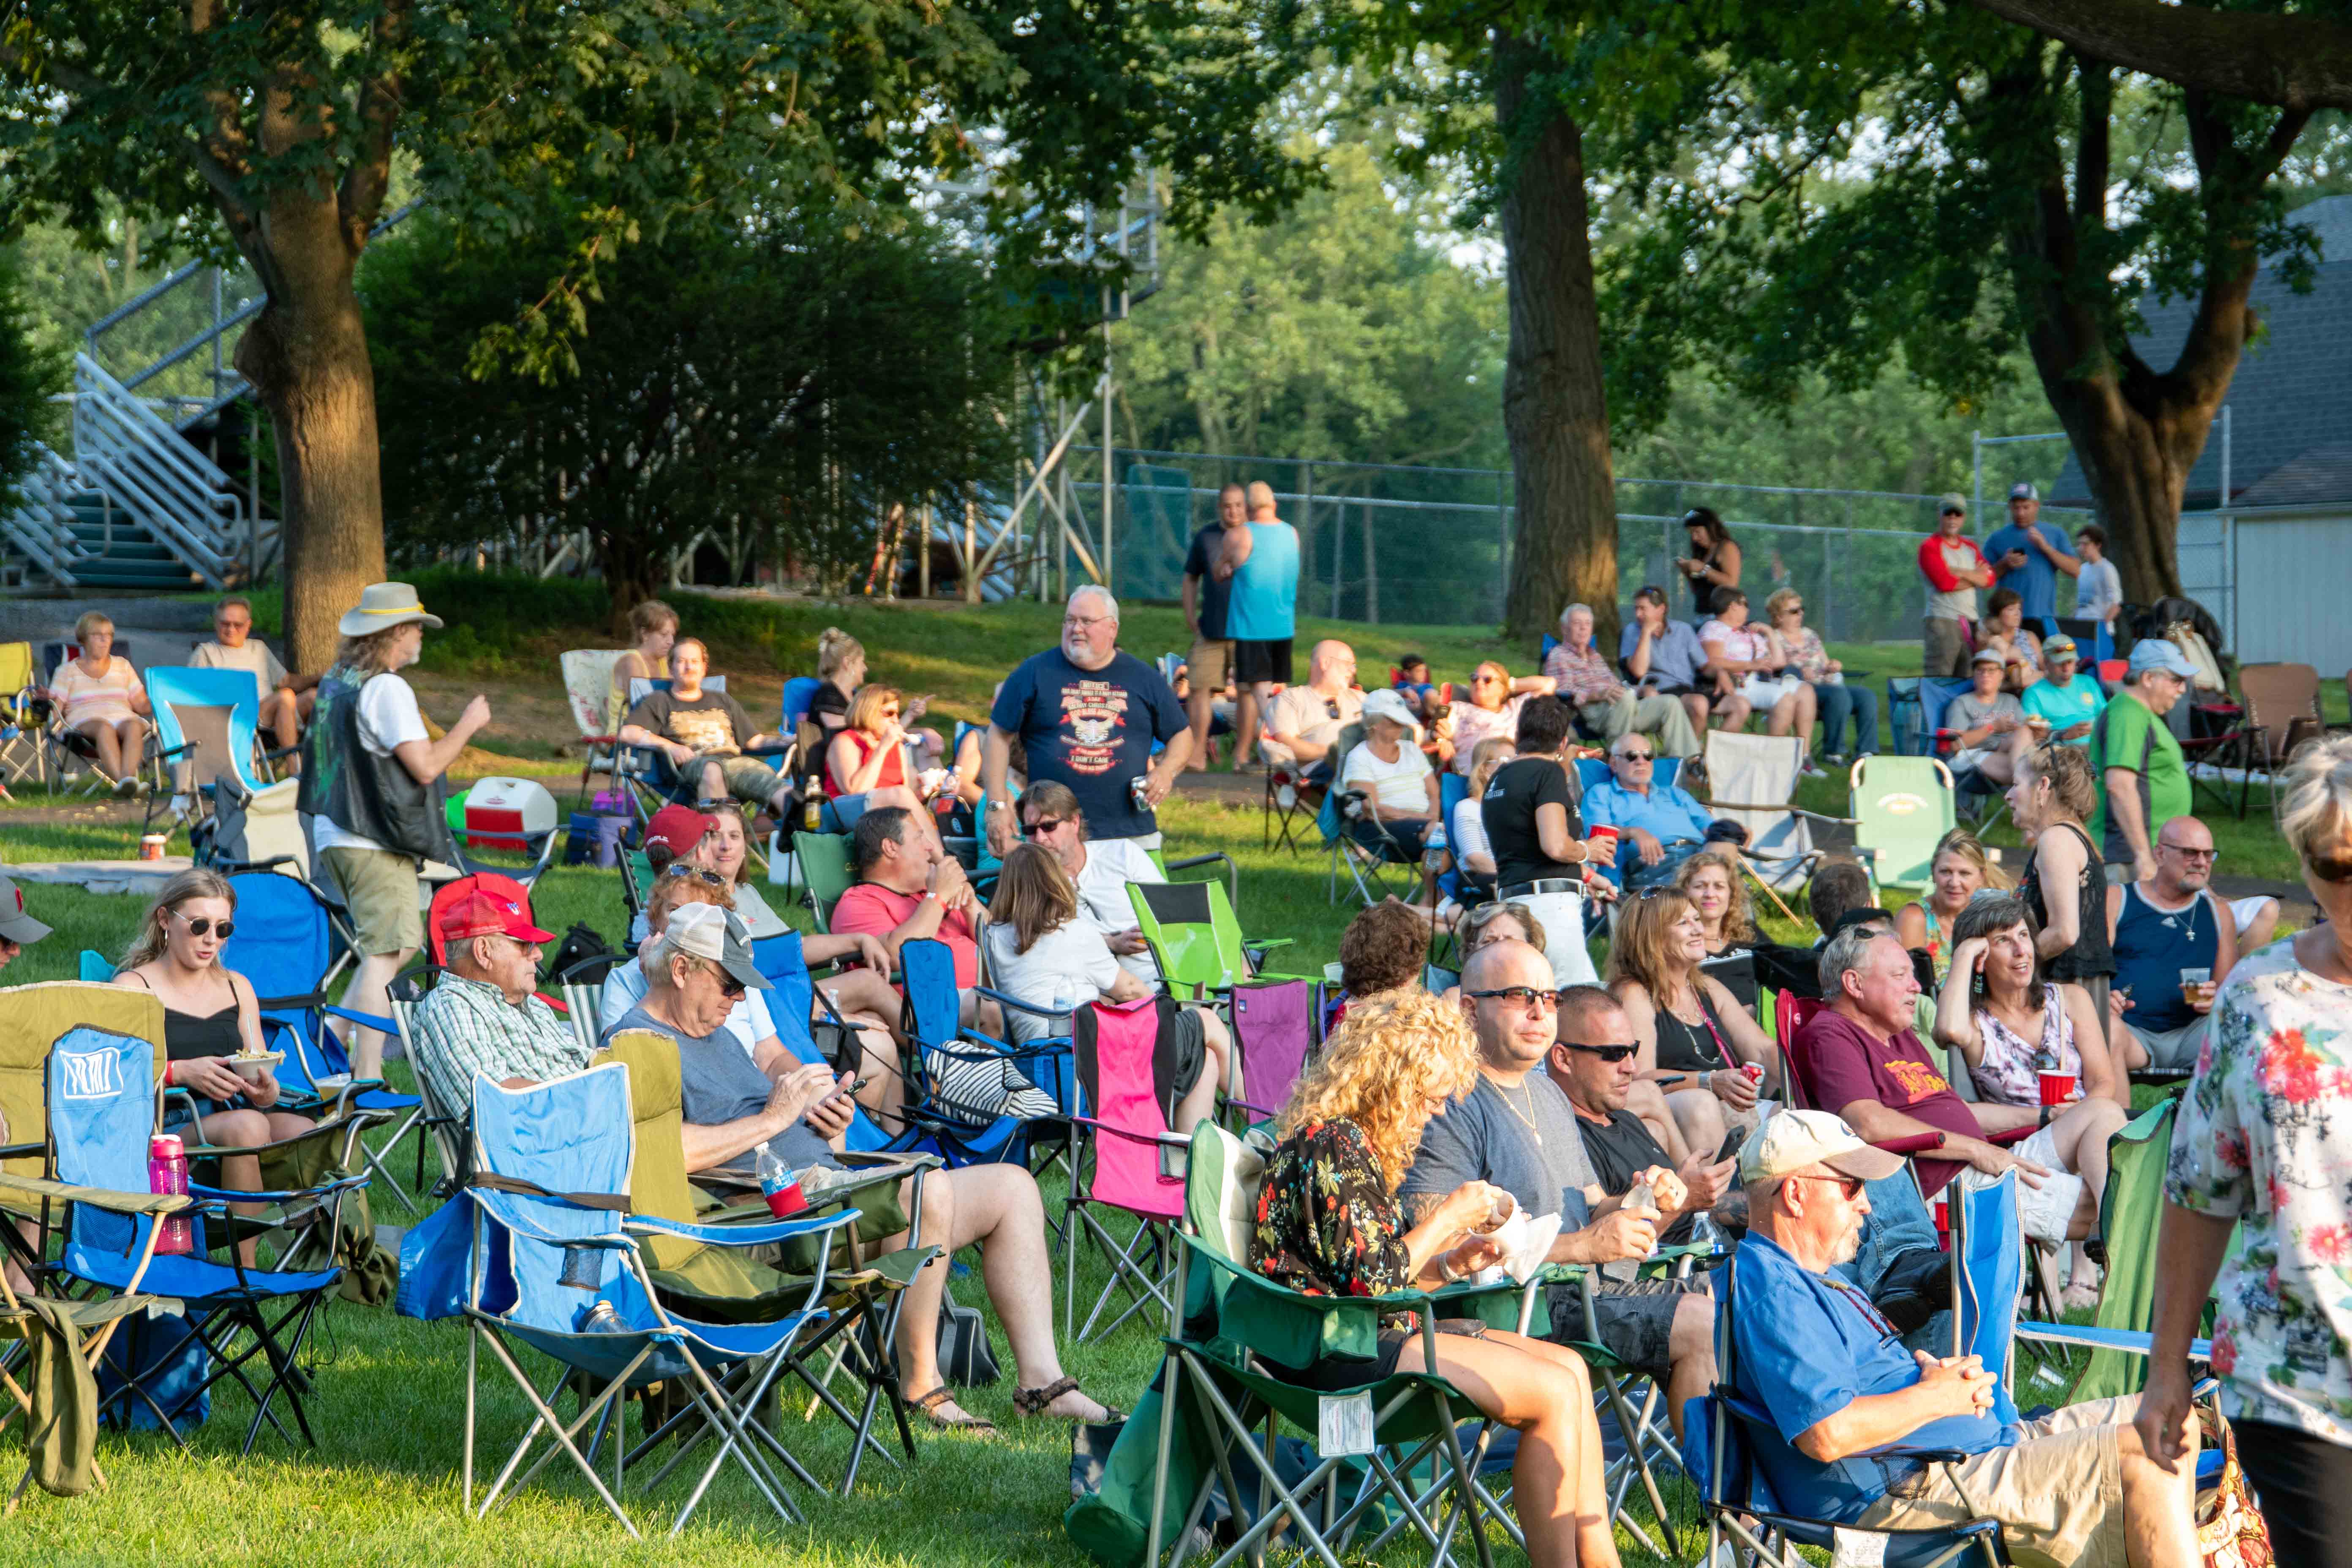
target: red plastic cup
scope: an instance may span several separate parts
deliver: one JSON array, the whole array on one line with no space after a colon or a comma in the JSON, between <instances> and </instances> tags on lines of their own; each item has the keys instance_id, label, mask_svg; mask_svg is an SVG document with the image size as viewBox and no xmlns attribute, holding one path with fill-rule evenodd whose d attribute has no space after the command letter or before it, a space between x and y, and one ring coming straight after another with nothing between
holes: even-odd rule
<instances>
[{"instance_id":1,"label":"red plastic cup","mask_svg":"<svg viewBox=\"0 0 2352 1568\"><path fill-rule=\"evenodd\" d=\"M1587 827L1587 837L1591 842L1601 845L1612 858L1620 831L1615 826L1596 825Z\"/></svg>"},{"instance_id":2,"label":"red plastic cup","mask_svg":"<svg viewBox=\"0 0 2352 1568\"><path fill-rule=\"evenodd\" d=\"M774 1217L784 1218L806 1210L808 1205L799 1182L796 1180L787 1184L763 1193L765 1201Z\"/></svg>"},{"instance_id":3,"label":"red plastic cup","mask_svg":"<svg viewBox=\"0 0 2352 1568\"><path fill-rule=\"evenodd\" d=\"M1933 1220L1935 1227L1939 1235L1949 1234L1948 1200L1940 1192L1933 1203Z\"/></svg>"},{"instance_id":4,"label":"red plastic cup","mask_svg":"<svg viewBox=\"0 0 2352 1568\"><path fill-rule=\"evenodd\" d=\"M2074 1099L2078 1081L2078 1075L2071 1072L2045 1069L2039 1071L2040 1103L2046 1108L2068 1104Z\"/></svg>"}]
</instances>

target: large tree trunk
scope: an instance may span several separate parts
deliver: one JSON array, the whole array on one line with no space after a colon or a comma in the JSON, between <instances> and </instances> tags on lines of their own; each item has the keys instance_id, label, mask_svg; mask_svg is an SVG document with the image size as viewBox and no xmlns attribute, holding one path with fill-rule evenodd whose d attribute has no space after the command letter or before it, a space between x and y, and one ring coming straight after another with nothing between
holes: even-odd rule
<instances>
[{"instance_id":1,"label":"large tree trunk","mask_svg":"<svg viewBox=\"0 0 2352 1568\"><path fill-rule=\"evenodd\" d=\"M2042 385L2081 462L2128 601L2141 605L2182 593L2176 539L2188 478L2203 448L2228 384L2224 380L2205 395L2133 398L2112 373L2073 381L2043 372Z\"/></svg>"},{"instance_id":2,"label":"large tree trunk","mask_svg":"<svg viewBox=\"0 0 2352 1568\"><path fill-rule=\"evenodd\" d=\"M1504 385L1504 417L1512 454L1517 517L1505 612L1507 636L1532 640L1551 628L1564 605L1580 600L1592 605L1601 646L1614 647L1617 634L1617 530L1580 126L1553 103L1528 100L1528 79L1543 65L1539 47L1507 37L1496 44L1496 109L1513 156L1505 172L1500 213L1507 255L1509 335ZM1520 116L1540 117L1538 125L1522 126Z\"/></svg>"},{"instance_id":3,"label":"large tree trunk","mask_svg":"<svg viewBox=\"0 0 2352 1568\"><path fill-rule=\"evenodd\" d=\"M338 646L337 620L358 602L362 587L384 577L385 561L376 413L372 369L353 281L357 256L346 240L331 195L320 201L289 191L271 205L267 226L270 255L268 302L240 342L235 359L273 421L282 482L282 571L288 666L300 672L317 672L329 665Z\"/></svg>"}]
</instances>

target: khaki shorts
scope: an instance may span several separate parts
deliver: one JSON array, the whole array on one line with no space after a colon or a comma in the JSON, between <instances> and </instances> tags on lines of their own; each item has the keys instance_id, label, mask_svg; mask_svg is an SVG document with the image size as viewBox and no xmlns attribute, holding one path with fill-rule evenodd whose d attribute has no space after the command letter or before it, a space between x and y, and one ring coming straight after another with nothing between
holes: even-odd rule
<instances>
[{"instance_id":1,"label":"khaki shorts","mask_svg":"<svg viewBox=\"0 0 2352 1568\"><path fill-rule=\"evenodd\" d=\"M1855 1523L1865 1529L1926 1528L1988 1515L2001 1521L2007 1548L2020 1567L2123 1568L2126 1562L2119 1432L2137 1415L2138 1394L2067 1406L2041 1420L2022 1423L2020 1443L1973 1457L1956 1466L1931 1466L1874 1503Z\"/></svg>"},{"instance_id":2,"label":"khaki shorts","mask_svg":"<svg viewBox=\"0 0 2352 1568\"><path fill-rule=\"evenodd\" d=\"M1187 667L1192 690L1195 693L1214 693L1222 691L1232 671L1234 644L1228 640L1198 640L1193 643L1187 657Z\"/></svg>"},{"instance_id":3,"label":"khaki shorts","mask_svg":"<svg viewBox=\"0 0 2352 1568\"><path fill-rule=\"evenodd\" d=\"M1923 676L1929 678L1969 678L1970 653L1963 623L1953 618L1925 617L1923 626Z\"/></svg>"},{"instance_id":4,"label":"khaki shorts","mask_svg":"<svg viewBox=\"0 0 2352 1568\"><path fill-rule=\"evenodd\" d=\"M408 855L377 849L330 847L320 852L326 869L341 892L354 928L355 947L362 957L421 950L425 942L417 861Z\"/></svg>"}]
</instances>

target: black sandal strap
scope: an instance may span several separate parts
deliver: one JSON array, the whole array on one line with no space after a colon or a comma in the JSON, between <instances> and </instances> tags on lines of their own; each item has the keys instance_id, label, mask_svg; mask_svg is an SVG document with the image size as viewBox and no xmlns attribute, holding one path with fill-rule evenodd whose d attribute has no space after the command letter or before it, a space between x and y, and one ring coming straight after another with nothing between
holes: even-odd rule
<instances>
[{"instance_id":1,"label":"black sandal strap","mask_svg":"<svg viewBox=\"0 0 2352 1568\"><path fill-rule=\"evenodd\" d=\"M1054 1384L1036 1389L1017 1389L1013 1395L1015 1407L1024 1415L1033 1415L1040 1414L1055 1401L1066 1393L1076 1391L1079 1387L1078 1379L1066 1375Z\"/></svg>"}]
</instances>

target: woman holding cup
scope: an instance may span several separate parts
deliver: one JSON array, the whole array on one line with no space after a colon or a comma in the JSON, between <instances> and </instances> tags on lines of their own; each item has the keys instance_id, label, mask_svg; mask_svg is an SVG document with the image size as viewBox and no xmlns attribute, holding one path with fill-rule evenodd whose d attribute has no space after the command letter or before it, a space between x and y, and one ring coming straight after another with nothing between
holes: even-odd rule
<instances>
[{"instance_id":1,"label":"woman holding cup","mask_svg":"<svg viewBox=\"0 0 2352 1568\"><path fill-rule=\"evenodd\" d=\"M2094 1018L2109 1020L2108 994L2116 966L2106 921L2107 885L2105 868L2083 823L2096 807L2096 786L2086 747L2044 743L2021 755L2007 798L2021 833L2030 847L2018 890L2036 931L2036 951L2045 980L2077 984L2088 994ZM2119 1104L2129 1110L2127 1075L2117 1072L2109 1089Z\"/></svg>"},{"instance_id":2,"label":"woman holding cup","mask_svg":"<svg viewBox=\"0 0 2352 1568\"><path fill-rule=\"evenodd\" d=\"M251 1149L306 1133L312 1124L307 1118L275 1110L281 1090L270 1067L280 1058L266 1049L257 998L249 981L221 963L221 953L235 928L236 895L226 877L199 867L175 875L164 884L111 983L118 987L153 993L163 1004L166 1056L164 1086L185 1089L196 1099L195 1137L212 1147ZM221 1187L251 1193L262 1190L258 1156L247 1154L223 1157ZM174 1115L188 1125L177 1101L166 1111L165 1131L172 1131ZM258 1214L258 1204L233 1205L237 1213ZM253 1261L250 1238L241 1247L246 1262Z\"/></svg>"},{"instance_id":3,"label":"woman holding cup","mask_svg":"<svg viewBox=\"0 0 2352 1568\"><path fill-rule=\"evenodd\" d=\"M2107 1049L2100 1017L2082 986L2046 980L2037 954L2035 926L2021 897L2006 894L1978 899L1962 910L1956 924L1953 963L1939 996L1934 1033L1937 1043L1959 1057L1982 1101L2042 1109L2042 1131L2016 1150L2021 1160L2080 1174L2095 1202L2105 1183L2108 1138L2125 1121L2123 1076ZM2070 1309L2095 1305L2095 1266L2080 1252L2063 1304Z\"/></svg>"},{"instance_id":4,"label":"woman holding cup","mask_svg":"<svg viewBox=\"0 0 2352 1568\"><path fill-rule=\"evenodd\" d=\"M1690 1150L1717 1157L1734 1133L1742 1135L1756 1124L1759 1096L1780 1097L1779 1055L1771 1040L1721 982L1704 973L1706 933L1691 899L1675 889L1651 889L1628 903L1619 921L1610 953L1610 993L1623 1005L1637 1047L1637 1080L1658 1080L1679 1136Z\"/></svg>"}]
</instances>

